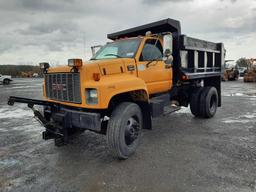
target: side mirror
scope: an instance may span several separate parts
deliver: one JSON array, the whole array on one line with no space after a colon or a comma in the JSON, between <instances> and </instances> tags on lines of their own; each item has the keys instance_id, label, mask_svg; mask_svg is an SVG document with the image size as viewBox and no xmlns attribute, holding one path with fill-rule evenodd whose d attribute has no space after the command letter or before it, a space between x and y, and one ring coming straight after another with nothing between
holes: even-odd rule
<instances>
[{"instance_id":1,"label":"side mirror","mask_svg":"<svg viewBox=\"0 0 256 192\"><path fill-rule=\"evenodd\" d=\"M165 63L165 64L172 65L173 61L173 55L172 57L173 47L173 38L171 33L169 33L163 36L163 53L164 57L163 59Z\"/></svg>"},{"instance_id":2,"label":"side mirror","mask_svg":"<svg viewBox=\"0 0 256 192\"><path fill-rule=\"evenodd\" d=\"M167 34L163 36L163 53L165 57L166 57L172 54L173 48L173 39L172 34Z\"/></svg>"}]
</instances>

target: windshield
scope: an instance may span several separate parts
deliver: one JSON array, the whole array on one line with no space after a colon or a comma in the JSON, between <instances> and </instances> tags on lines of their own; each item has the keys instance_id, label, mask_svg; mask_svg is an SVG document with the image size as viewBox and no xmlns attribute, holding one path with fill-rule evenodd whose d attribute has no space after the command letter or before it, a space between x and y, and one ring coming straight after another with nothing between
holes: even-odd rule
<instances>
[{"instance_id":1,"label":"windshield","mask_svg":"<svg viewBox=\"0 0 256 192\"><path fill-rule=\"evenodd\" d=\"M116 58L132 58L134 57L136 53L140 43L140 39L138 38L134 39L130 39L120 40L114 42L108 43L100 49L92 59L93 60L107 59Z\"/></svg>"}]
</instances>

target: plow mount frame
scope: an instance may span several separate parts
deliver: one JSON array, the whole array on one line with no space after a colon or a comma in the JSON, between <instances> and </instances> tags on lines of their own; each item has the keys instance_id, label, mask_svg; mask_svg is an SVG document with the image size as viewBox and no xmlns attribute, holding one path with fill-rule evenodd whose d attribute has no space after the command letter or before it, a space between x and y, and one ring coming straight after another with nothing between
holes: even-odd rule
<instances>
[{"instance_id":1,"label":"plow mount frame","mask_svg":"<svg viewBox=\"0 0 256 192\"><path fill-rule=\"evenodd\" d=\"M68 144L68 139L69 133L68 135L68 130L70 126L70 113L66 111L61 115L63 120L62 126L61 127L58 125L51 122L44 117L41 113L41 112L34 108L34 105L44 106L46 107L50 107L51 109L55 108L59 109L60 105L53 102L42 100L33 99L20 97L10 96L8 100L8 105L13 106L15 102L16 103L22 103L27 104L29 108L33 111L35 116L40 123L45 127L45 131L42 133L42 137L44 140L53 139L55 140L55 145L58 146L62 146Z\"/></svg>"}]
</instances>

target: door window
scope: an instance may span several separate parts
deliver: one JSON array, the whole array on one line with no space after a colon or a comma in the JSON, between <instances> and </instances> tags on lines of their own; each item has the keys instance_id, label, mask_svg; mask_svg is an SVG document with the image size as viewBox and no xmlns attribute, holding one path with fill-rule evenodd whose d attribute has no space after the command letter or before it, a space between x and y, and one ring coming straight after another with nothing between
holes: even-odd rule
<instances>
[{"instance_id":1,"label":"door window","mask_svg":"<svg viewBox=\"0 0 256 192\"><path fill-rule=\"evenodd\" d=\"M140 61L145 61L158 60L162 60L163 54L162 55L163 49L161 43L160 44L159 40L153 39L148 39L145 44L144 46L140 57Z\"/></svg>"}]
</instances>

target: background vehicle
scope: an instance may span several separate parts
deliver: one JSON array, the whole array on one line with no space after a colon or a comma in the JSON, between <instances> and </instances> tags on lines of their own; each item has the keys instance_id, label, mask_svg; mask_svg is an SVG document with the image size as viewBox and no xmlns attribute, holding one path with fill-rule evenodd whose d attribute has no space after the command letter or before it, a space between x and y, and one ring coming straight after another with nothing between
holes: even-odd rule
<instances>
[{"instance_id":1,"label":"background vehicle","mask_svg":"<svg viewBox=\"0 0 256 192\"><path fill-rule=\"evenodd\" d=\"M252 62L250 66L249 64L249 67L247 71L244 76L244 82L256 82L256 60L253 64Z\"/></svg>"},{"instance_id":2,"label":"background vehicle","mask_svg":"<svg viewBox=\"0 0 256 192\"><path fill-rule=\"evenodd\" d=\"M44 91L45 100L37 100L10 96L8 104L12 105L16 102L27 103L46 129L43 133L43 139L55 139L55 145L67 144L69 135L83 131L87 129L99 133L106 134L108 146L113 155L124 160L134 153L140 141L142 129L152 129L151 118L176 111L182 106L189 106L193 115L200 118L210 118L215 115L217 108L221 106L221 68L224 63L224 47L222 43L213 43L181 35L180 22L172 19L167 19L107 35L113 42L108 43L98 50L90 61L83 63L81 59L68 59L68 66L50 67L48 63L40 63L45 76ZM41 105L45 106L43 115L32 106Z\"/></svg>"},{"instance_id":3,"label":"background vehicle","mask_svg":"<svg viewBox=\"0 0 256 192\"><path fill-rule=\"evenodd\" d=\"M244 77L244 75L247 71L248 70L247 67L237 67L238 71L239 71L239 75L240 77Z\"/></svg>"},{"instance_id":4,"label":"background vehicle","mask_svg":"<svg viewBox=\"0 0 256 192\"><path fill-rule=\"evenodd\" d=\"M237 68L236 63L235 65L234 60L226 60L224 66L224 72L222 78L223 81L231 81L238 80L239 76L239 70Z\"/></svg>"},{"instance_id":5,"label":"background vehicle","mask_svg":"<svg viewBox=\"0 0 256 192\"><path fill-rule=\"evenodd\" d=\"M7 75L1 75L0 73L0 83L3 83L5 85L9 84L12 80L12 77Z\"/></svg>"}]
</instances>

